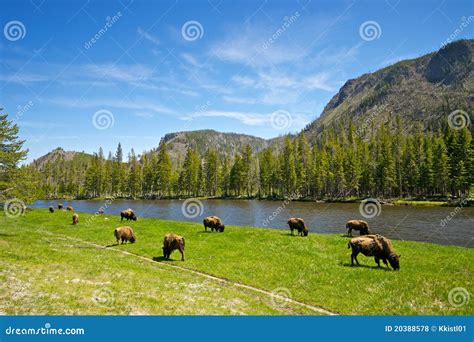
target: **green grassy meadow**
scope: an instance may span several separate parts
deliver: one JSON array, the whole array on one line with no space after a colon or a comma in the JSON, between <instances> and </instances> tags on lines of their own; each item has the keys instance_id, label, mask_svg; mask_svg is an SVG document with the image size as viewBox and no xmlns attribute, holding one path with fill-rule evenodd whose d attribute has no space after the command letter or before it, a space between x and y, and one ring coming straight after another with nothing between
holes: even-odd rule
<instances>
[{"instance_id":1,"label":"green grassy meadow","mask_svg":"<svg viewBox=\"0 0 474 342\"><path fill-rule=\"evenodd\" d=\"M125 314L202 315L215 314L230 315L321 314L302 303L338 314L385 315L470 315L474 313L474 299L461 304L449 300L451 290L463 287L468 293L473 294L474 249L406 241L392 241L396 252L401 255L401 270L396 272L377 267L373 259L359 255L360 268L350 266L350 251L347 247L348 238L343 235L345 229L341 229L341 235L311 233L308 237L289 236L289 230L263 229L247 227L227 226L224 233L205 232L201 224L140 218L135 222L121 222L118 216L97 216L81 213L79 225L71 225L71 212L56 211L52 214L45 210L35 209L18 218L0 217L0 314ZM183 263L177 250L170 261L161 259L163 236L170 231L184 236L186 241L186 259ZM112 230L121 225L130 225L137 235L137 243L116 246ZM275 299L269 292L291 298L299 303Z\"/></svg>"}]
</instances>

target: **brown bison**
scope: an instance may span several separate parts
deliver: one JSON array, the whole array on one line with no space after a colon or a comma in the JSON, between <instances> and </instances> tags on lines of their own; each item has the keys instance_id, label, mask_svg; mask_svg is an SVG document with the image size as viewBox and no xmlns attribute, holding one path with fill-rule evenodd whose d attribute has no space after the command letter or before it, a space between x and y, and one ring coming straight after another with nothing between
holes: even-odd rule
<instances>
[{"instance_id":1,"label":"brown bison","mask_svg":"<svg viewBox=\"0 0 474 342\"><path fill-rule=\"evenodd\" d=\"M73 213L72 219L72 223L73 225L77 225L78 224L79 216L76 212L74 215Z\"/></svg>"},{"instance_id":2,"label":"brown bison","mask_svg":"<svg viewBox=\"0 0 474 342\"><path fill-rule=\"evenodd\" d=\"M124 217L127 221L130 220L137 221L137 218L132 209L128 208L129 209L124 210L120 213L121 217L121 221L123 221Z\"/></svg>"},{"instance_id":3,"label":"brown bison","mask_svg":"<svg viewBox=\"0 0 474 342\"><path fill-rule=\"evenodd\" d=\"M68 211L74 211L73 207L71 206L67 206L66 209Z\"/></svg>"},{"instance_id":4,"label":"brown bison","mask_svg":"<svg viewBox=\"0 0 474 342\"><path fill-rule=\"evenodd\" d=\"M135 243L136 242L136 238L132 228L127 226L123 226L125 227L119 227L114 230L114 235L117 241L117 245L121 241L122 245L125 242Z\"/></svg>"},{"instance_id":5,"label":"brown bison","mask_svg":"<svg viewBox=\"0 0 474 342\"><path fill-rule=\"evenodd\" d=\"M58 210L62 210L63 209L63 205L64 204L60 203L58 205Z\"/></svg>"},{"instance_id":6,"label":"brown bison","mask_svg":"<svg viewBox=\"0 0 474 342\"><path fill-rule=\"evenodd\" d=\"M208 216L210 217L206 217L203 221L203 224L205 228L206 232L207 231L207 227L210 227L212 232L213 231L215 230L218 232L223 232L225 228L225 227L224 223L223 225L220 218L216 216Z\"/></svg>"},{"instance_id":7,"label":"brown bison","mask_svg":"<svg viewBox=\"0 0 474 342\"><path fill-rule=\"evenodd\" d=\"M400 256L396 254L389 239L377 234L378 235L366 235L351 239L348 244L348 248L352 248L351 260L351 264L354 265L354 259L358 266L357 254L361 253L366 256L373 256L379 268L381 259L388 269L387 259L394 270L399 270L400 266L399 262Z\"/></svg>"},{"instance_id":8,"label":"brown bison","mask_svg":"<svg viewBox=\"0 0 474 342\"><path fill-rule=\"evenodd\" d=\"M181 260L184 261L184 257L185 241L184 237L171 233L166 235L165 234L162 250L163 248L163 252L164 258L169 259L172 252L177 249L179 250L182 256Z\"/></svg>"},{"instance_id":9,"label":"brown bison","mask_svg":"<svg viewBox=\"0 0 474 342\"><path fill-rule=\"evenodd\" d=\"M305 224L304 220L301 218L290 218L287 222L291 231L291 235L293 235L293 231L296 230L298 231L298 235L305 236L307 236L309 232L309 231Z\"/></svg>"},{"instance_id":10,"label":"brown bison","mask_svg":"<svg viewBox=\"0 0 474 342\"><path fill-rule=\"evenodd\" d=\"M49 212L52 213L54 213L54 207L52 206L49 207Z\"/></svg>"},{"instance_id":11,"label":"brown bison","mask_svg":"<svg viewBox=\"0 0 474 342\"><path fill-rule=\"evenodd\" d=\"M352 230L360 231L360 235L367 235L371 234L368 223L366 221L362 220L349 220L346 224L346 228L348 231L347 235L352 236Z\"/></svg>"}]
</instances>

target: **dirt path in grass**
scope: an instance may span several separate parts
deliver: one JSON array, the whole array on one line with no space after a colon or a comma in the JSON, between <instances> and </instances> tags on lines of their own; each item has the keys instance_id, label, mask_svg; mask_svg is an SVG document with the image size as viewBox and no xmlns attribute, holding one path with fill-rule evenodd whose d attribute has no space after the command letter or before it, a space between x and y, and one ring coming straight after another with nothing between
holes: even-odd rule
<instances>
[{"instance_id":1,"label":"dirt path in grass","mask_svg":"<svg viewBox=\"0 0 474 342\"><path fill-rule=\"evenodd\" d=\"M167 267L195 274L218 282L225 283L230 285L266 295L281 303L285 302L311 310L320 314L329 315L338 315L338 313L334 312L315 306L310 305L272 292L248 285L232 281L228 279L219 277L203 272L172 264L157 262L150 258L140 255L110 247L106 247L89 241L53 233L47 232L47 234L55 237L77 242L100 249L108 250L127 255L149 262L151 262L155 265L162 267Z\"/></svg>"}]
</instances>

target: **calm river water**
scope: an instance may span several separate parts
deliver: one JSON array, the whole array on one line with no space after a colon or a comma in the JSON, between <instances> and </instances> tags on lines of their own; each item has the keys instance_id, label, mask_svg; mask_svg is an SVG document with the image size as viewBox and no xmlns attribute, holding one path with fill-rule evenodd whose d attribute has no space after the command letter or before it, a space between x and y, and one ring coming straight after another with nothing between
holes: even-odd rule
<instances>
[{"instance_id":1,"label":"calm river water","mask_svg":"<svg viewBox=\"0 0 474 342\"><path fill-rule=\"evenodd\" d=\"M115 200L107 205L106 214L118 215L120 211L129 207L133 209L138 217L151 217L170 220L181 220L199 222L206 216L215 215L221 217L226 225L265 227L281 229L288 229L287 222L288 217L302 217L312 233L345 233L345 222L350 219L364 219L368 221L372 231L394 239L424 241L448 245L457 245L467 247L474 247L474 208L435 207L391 206L381 205L379 215L372 218L363 218L359 211L359 204L299 202L295 201L288 203L281 201L235 200L203 200L195 206L188 201L186 207L188 211L187 216L183 214L184 200ZM77 212L95 213L101 207L106 205L104 201L75 200L61 202L65 205L72 205ZM59 201L40 200L33 203L32 208L46 208L51 205L56 206ZM452 219L443 225L441 221L453 213Z\"/></svg>"}]
</instances>

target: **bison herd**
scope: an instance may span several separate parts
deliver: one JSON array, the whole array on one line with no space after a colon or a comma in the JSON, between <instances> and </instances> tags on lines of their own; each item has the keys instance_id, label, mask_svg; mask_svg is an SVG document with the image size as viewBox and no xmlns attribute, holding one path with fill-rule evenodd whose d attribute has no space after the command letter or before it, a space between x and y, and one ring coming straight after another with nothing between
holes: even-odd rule
<instances>
[{"instance_id":1,"label":"bison herd","mask_svg":"<svg viewBox=\"0 0 474 342\"><path fill-rule=\"evenodd\" d=\"M346 224L347 236L352 237L352 230L359 231L360 237L352 238L348 243L348 248L352 248L351 261L351 265L354 266L354 260L358 266L359 264L357 257L359 253L369 257L373 257L379 268L381 260L388 267L388 262L394 270L399 270L400 266L399 261L401 256L396 254L389 239L378 234L372 234L367 222L362 220L349 220ZM182 256L181 260L184 261L184 257L185 241L184 237L171 233L165 235L163 243L163 255L165 259L169 259L171 254L174 250L178 250ZM115 228L114 233L117 243L136 243L136 237L132 228L127 226ZM296 229L298 236L308 236L309 230L302 218L290 218L287 223L293 236ZM225 226L220 218L216 216L208 216L203 221L204 229L210 228L212 232L224 232ZM128 208L120 213L121 219L137 221L137 217L132 209ZM77 225L79 221L79 215L75 212L72 217L72 225ZM58 204L58 210L68 211L74 212L73 208L69 206L64 210L62 204ZM49 209L50 213L54 213L54 207L50 206ZM98 214L104 214L103 210Z\"/></svg>"}]
</instances>

